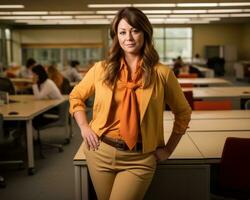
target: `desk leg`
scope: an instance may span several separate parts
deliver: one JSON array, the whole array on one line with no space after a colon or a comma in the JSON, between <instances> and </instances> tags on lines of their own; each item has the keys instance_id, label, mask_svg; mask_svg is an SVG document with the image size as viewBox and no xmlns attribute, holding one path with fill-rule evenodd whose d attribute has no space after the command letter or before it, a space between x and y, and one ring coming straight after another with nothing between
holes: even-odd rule
<instances>
[{"instance_id":1,"label":"desk leg","mask_svg":"<svg viewBox=\"0 0 250 200\"><path fill-rule=\"evenodd\" d=\"M82 187L82 200L89 200L89 187L88 183L89 185L88 180L88 170L86 165L82 167L81 166L81 171Z\"/></svg>"},{"instance_id":2,"label":"desk leg","mask_svg":"<svg viewBox=\"0 0 250 200\"><path fill-rule=\"evenodd\" d=\"M83 166L75 165L75 198L77 200L89 200L89 194L88 179L88 175L87 166Z\"/></svg>"},{"instance_id":3,"label":"desk leg","mask_svg":"<svg viewBox=\"0 0 250 200\"><path fill-rule=\"evenodd\" d=\"M27 145L28 162L28 175L33 175L35 173L34 162L34 157L33 140L33 135L32 120L27 120L26 123L26 129Z\"/></svg>"},{"instance_id":4,"label":"desk leg","mask_svg":"<svg viewBox=\"0 0 250 200\"><path fill-rule=\"evenodd\" d=\"M75 171L75 200L82 200L81 189L82 185L81 180L81 171L80 166L75 165L77 166L74 167Z\"/></svg>"}]
</instances>

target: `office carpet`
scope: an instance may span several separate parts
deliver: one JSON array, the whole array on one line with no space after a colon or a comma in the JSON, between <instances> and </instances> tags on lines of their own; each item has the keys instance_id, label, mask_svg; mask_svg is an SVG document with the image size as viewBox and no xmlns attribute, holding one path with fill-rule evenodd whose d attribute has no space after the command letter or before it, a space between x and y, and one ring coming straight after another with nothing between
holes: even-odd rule
<instances>
[{"instance_id":1,"label":"office carpet","mask_svg":"<svg viewBox=\"0 0 250 200\"><path fill-rule=\"evenodd\" d=\"M19 170L18 171L17 167L10 166L6 166L2 167L0 173L5 177L7 185L6 188L0 188L0 199L3 200L53 200L57 199L64 200L74 200L74 173L73 158L82 141L79 130L74 122L73 127L74 134L70 144L64 146L64 150L61 154L55 149L49 149L44 151L45 159L41 159L39 155L37 145L35 145L35 165L37 170L36 174L32 176L27 176L27 169ZM51 128L42 132L41 136L43 140L55 142L63 142L64 136L65 138L62 128Z\"/></svg>"}]
</instances>

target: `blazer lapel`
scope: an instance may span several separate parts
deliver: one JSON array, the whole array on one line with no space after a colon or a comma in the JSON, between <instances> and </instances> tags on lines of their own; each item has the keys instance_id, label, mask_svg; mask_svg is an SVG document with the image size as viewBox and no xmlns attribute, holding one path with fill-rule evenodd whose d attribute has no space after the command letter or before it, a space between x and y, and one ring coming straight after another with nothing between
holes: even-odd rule
<instances>
[{"instance_id":1,"label":"blazer lapel","mask_svg":"<svg viewBox=\"0 0 250 200\"><path fill-rule=\"evenodd\" d=\"M152 95L153 90L155 85L155 73L153 73L152 80L152 84L149 84L151 85L147 88L142 90L141 102L141 106L140 111L141 109L140 118L140 123L142 123L143 118L145 114L147 108L151 97Z\"/></svg>"}]
</instances>

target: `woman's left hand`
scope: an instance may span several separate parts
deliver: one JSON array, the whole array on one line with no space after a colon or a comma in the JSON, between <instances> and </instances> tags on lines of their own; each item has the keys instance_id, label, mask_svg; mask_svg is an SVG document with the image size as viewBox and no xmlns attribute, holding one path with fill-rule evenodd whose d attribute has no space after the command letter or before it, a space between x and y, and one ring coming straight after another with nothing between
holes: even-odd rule
<instances>
[{"instance_id":1,"label":"woman's left hand","mask_svg":"<svg viewBox=\"0 0 250 200\"><path fill-rule=\"evenodd\" d=\"M163 147L159 147L161 148L157 148L155 152L155 156L158 162L159 161L163 161L168 159L170 155L170 153Z\"/></svg>"}]
</instances>

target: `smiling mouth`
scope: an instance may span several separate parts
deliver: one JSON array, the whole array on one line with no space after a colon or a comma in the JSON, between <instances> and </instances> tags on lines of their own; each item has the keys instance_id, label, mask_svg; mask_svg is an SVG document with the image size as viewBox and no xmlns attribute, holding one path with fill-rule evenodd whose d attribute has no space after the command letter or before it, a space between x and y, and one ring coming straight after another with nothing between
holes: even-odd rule
<instances>
[{"instance_id":1,"label":"smiling mouth","mask_svg":"<svg viewBox=\"0 0 250 200\"><path fill-rule=\"evenodd\" d=\"M128 44L125 46L130 47L134 47L136 45L134 44Z\"/></svg>"}]
</instances>

